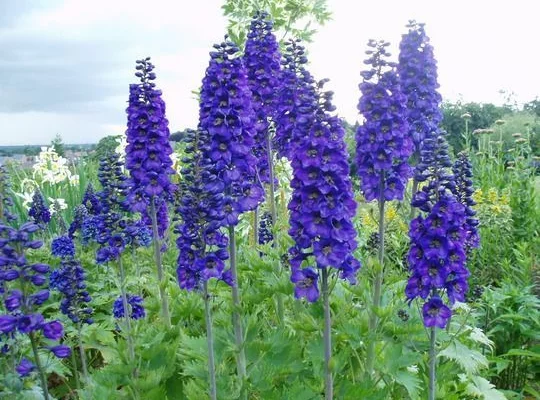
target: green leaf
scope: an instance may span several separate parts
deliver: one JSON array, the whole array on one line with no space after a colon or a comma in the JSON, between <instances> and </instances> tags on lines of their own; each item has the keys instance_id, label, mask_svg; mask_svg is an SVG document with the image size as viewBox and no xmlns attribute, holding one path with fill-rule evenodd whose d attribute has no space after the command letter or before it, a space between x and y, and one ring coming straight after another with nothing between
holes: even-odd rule
<instances>
[{"instance_id":1,"label":"green leaf","mask_svg":"<svg viewBox=\"0 0 540 400\"><path fill-rule=\"evenodd\" d=\"M534 359L540 359L540 353L535 352L527 350L517 349L510 349L506 354L502 355L501 356L501 357L512 356L519 356L530 357Z\"/></svg>"},{"instance_id":2,"label":"green leaf","mask_svg":"<svg viewBox=\"0 0 540 400\"><path fill-rule=\"evenodd\" d=\"M452 360L456 362L468 373L476 373L479 369L488 367L488 361L486 357L476 350L471 349L456 340L438 354L440 357L444 357Z\"/></svg>"},{"instance_id":3,"label":"green leaf","mask_svg":"<svg viewBox=\"0 0 540 400\"><path fill-rule=\"evenodd\" d=\"M466 388L466 393L476 398L487 400L507 400L507 397L503 393L496 389L494 385L490 383L487 379L479 376L470 377L471 381Z\"/></svg>"},{"instance_id":4,"label":"green leaf","mask_svg":"<svg viewBox=\"0 0 540 400\"><path fill-rule=\"evenodd\" d=\"M399 371L395 374L395 378L396 382L404 386L408 393L411 398L414 399L418 398L421 381L417 374L412 373L408 371L404 370L405 371Z\"/></svg>"}]
</instances>

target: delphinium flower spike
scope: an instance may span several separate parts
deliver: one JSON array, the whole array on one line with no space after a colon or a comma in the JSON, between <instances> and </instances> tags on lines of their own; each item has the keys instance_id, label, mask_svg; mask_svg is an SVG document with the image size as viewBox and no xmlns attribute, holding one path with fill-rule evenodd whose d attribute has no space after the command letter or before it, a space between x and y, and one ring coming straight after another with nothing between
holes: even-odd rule
<instances>
[{"instance_id":1,"label":"delphinium flower spike","mask_svg":"<svg viewBox=\"0 0 540 400\"><path fill-rule=\"evenodd\" d=\"M270 15L266 12L258 11L252 19L245 47L244 62L247 72L249 87L252 93L252 104L256 119L254 128L256 132L253 153L257 159L257 170L259 178L262 182L267 184L268 190L267 199L272 219L270 230L277 219L274 188L274 157L272 132L275 128L274 124L276 115L277 95L280 84L280 54L279 45L272 31L273 23L270 19ZM255 218L255 235L257 236L258 219Z\"/></svg>"},{"instance_id":2,"label":"delphinium flower spike","mask_svg":"<svg viewBox=\"0 0 540 400\"><path fill-rule=\"evenodd\" d=\"M387 60L390 55L387 50L390 42L369 40L367 53L368 57L364 62L370 69L361 72L363 80L359 87L362 93L358 108L364 120L356 131L356 153L357 171L361 181L361 189L367 201L378 200L378 218L379 230L378 257L379 263L373 286L373 302L369 320L369 331L376 330L378 323L377 310L380 306L384 273L385 215L384 211L386 202L393 200L402 200L411 171L408 160L413 150L413 143L408 134L407 114L405 105L406 99L402 92L394 63ZM367 371L372 375L375 357L375 340L368 342L366 365Z\"/></svg>"},{"instance_id":3,"label":"delphinium flower spike","mask_svg":"<svg viewBox=\"0 0 540 400\"><path fill-rule=\"evenodd\" d=\"M233 283L232 290L234 307L233 316L236 344L239 352L237 359L239 377L242 382L246 374L246 366L243 342L243 332L240 315L240 299L236 260L236 244L234 228L239 223L239 217L242 213L253 210L263 201L263 192L256 170L257 159L251 154L254 144L255 130L254 126L255 118L251 103L251 93L248 85L247 74L237 46L226 38L224 42L214 45L215 50L210 53L210 62L203 80L200 98L199 129L209 134L209 145L203 148L203 156L211 162L211 167L208 171L206 189L212 192L219 191L223 192L223 205L221 209L211 211L210 216L215 213L223 213L222 226L227 227L229 232L229 264Z\"/></svg>"},{"instance_id":4,"label":"delphinium flower spike","mask_svg":"<svg viewBox=\"0 0 540 400\"><path fill-rule=\"evenodd\" d=\"M459 202L455 195L457 188L456 181L451 169L452 165L448 153L448 148L443 131L439 131L425 137L421 152L419 165L421 172L418 176L424 184L421 189L414 194L412 205L425 213L412 220L409 233L411 243L408 258L411 274L405 292L410 301L420 297L423 301L422 309L424 325L430 329L429 378L428 399L435 400L436 338L436 328L446 328L452 314L450 307L455 301L463 302L468 289L469 272L466 267L467 215L465 206Z\"/></svg>"},{"instance_id":5,"label":"delphinium flower spike","mask_svg":"<svg viewBox=\"0 0 540 400\"><path fill-rule=\"evenodd\" d=\"M127 128L126 167L130 173L130 192L127 199L132 209L150 217L152 228L154 251L162 309L163 318L167 326L171 326L166 288L166 282L162 264L161 253L162 248L160 232L166 232L167 219L163 218L166 214L167 204L173 202L175 189L175 185L171 183L170 176L175 173L170 155L173 151L169 141L170 134L165 113L165 103L162 98L162 91L156 88L154 66L148 57L136 61L136 71L135 76L140 79L140 83L130 85L129 105L127 109L128 119ZM162 218L157 218L160 209Z\"/></svg>"},{"instance_id":6,"label":"delphinium flower spike","mask_svg":"<svg viewBox=\"0 0 540 400\"><path fill-rule=\"evenodd\" d=\"M442 98L438 91L439 86L437 78L437 65L434 55L434 50L426 33L423 24L412 20L407 26L408 32L401 37L399 60L397 68L403 93L407 96L407 117L409 124L409 134L414 143L413 166L418 163L425 138L438 131L442 120L442 111L440 107ZM413 189L413 194L417 190L418 182L415 177Z\"/></svg>"},{"instance_id":7,"label":"delphinium flower spike","mask_svg":"<svg viewBox=\"0 0 540 400\"><path fill-rule=\"evenodd\" d=\"M44 229L51 219L51 214L48 208L45 203L43 196L39 190L35 190L34 195L33 193L32 203L28 212L28 215L32 220L35 224L37 224L40 228Z\"/></svg>"},{"instance_id":8,"label":"delphinium flower spike","mask_svg":"<svg viewBox=\"0 0 540 400\"><path fill-rule=\"evenodd\" d=\"M360 264L352 254L357 245L356 234L352 221L356 208L352 187L349 177L349 168L344 137L344 130L339 119L330 113L335 109L331 102L332 93L321 91L325 81L321 81L318 86L318 93L314 87L304 89L306 93L315 93L310 108L313 112L306 118L304 135L298 134L299 140L292 155L293 178L291 184L293 191L291 200L288 207L290 212L290 234L296 244L290 249L292 275L291 280L295 285L295 294L296 298L305 297L312 303L319 298L319 272L321 276L321 289L324 304L325 390L326 399L333 399L333 382L330 368L331 346L331 324L328 287L328 278L331 274L331 268L335 269L341 278L354 284ZM304 81L305 86L314 84Z\"/></svg>"},{"instance_id":9,"label":"delphinium flower spike","mask_svg":"<svg viewBox=\"0 0 540 400\"><path fill-rule=\"evenodd\" d=\"M0 283L3 294L6 313L0 316L0 333L7 337L14 337L18 335L28 335L32 348L33 360L23 360L16 369L21 376L27 376L33 369L33 363L39 374L45 400L49 398L46 375L41 362L38 348L45 348L52 352L56 357L64 358L69 356L71 351L69 347L55 343L63 337L63 326L58 320L46 321L42 315L36 309L49 299L49 291L44 288L49 270L49 266L41 263L30 263L26 257L26 252L42 247L43 242L32 239L32 235L40 229L35 223L28 222L16 228L0 224Z\"/></svg>"}]
</instances>

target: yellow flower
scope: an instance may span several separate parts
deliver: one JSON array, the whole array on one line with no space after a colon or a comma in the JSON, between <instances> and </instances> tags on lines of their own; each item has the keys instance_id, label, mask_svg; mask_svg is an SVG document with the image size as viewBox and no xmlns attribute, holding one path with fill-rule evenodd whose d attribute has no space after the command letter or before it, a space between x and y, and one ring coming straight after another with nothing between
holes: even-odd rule
<instances>
[{"instance_id":1,"label":"yellow flower","mask_svg":"<svg viewBox=\"0 0 540 400\"><path fill-rule=\"evenodd\" d=\"M498 194L496 189L494 188L490 188L487 193L486 198L491 204L497 203L498 199Z\"/></svg>"},{"instance_id":2,"label":"yellow flower","mask_svg":"<svg viewBox=\"0 0 540 400\"><path fill-rule=\"evenodd\" d=\"M385 213L385 218L387 222L392 222L398 216L397 213L396 207L392 204L387 209Z\"/></svg>"},{"instance_id":3,"label":"yellow flower","mask_svg":"<svg viewBox=\"0 0 540 400\"><path fill-rule=\"evenodd\" d=\"M477 189L473 194L472 197L474 201L478 204L482 204L483 202L483 193L481 189Z\"/></svg>"},{"instance_id":4,"label":"yellow flower","mask_svg":"<svg viewBox=\"0 0 540 400\"><path fill-rule=\"evenodd\" d=\"M502 213L503 210L502 209L500 205L494 204L490 206L490 210L493 214L497 215Z\"/></svg>"}]
</instances>

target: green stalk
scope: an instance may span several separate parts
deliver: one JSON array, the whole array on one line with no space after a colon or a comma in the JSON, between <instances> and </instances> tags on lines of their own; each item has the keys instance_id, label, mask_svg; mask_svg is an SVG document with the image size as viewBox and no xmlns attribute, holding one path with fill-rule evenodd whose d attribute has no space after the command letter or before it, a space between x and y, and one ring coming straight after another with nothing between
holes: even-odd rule
<instances>
[{"instance_id":1,"label":"green stalk","mask_svg":"<svg viewBox=\"0 0 540 400\"><path fill-rule=\"evenodd\" d=\"M327 268L322 268L322 287L321 289L323 297L324 321L324 331L323 335L324 347L324 354L325 362L324 366L325 382L325 400L333 400L333 379L330 364L332 355L331 338L331 315L329 301L328 274Z\"/></svg>"},{"instance_id":2,"label":"green stalk","mask_svg":"<svg viewBox=\"0 0 540 400\"><path fill-rule=\"evenodd\" d=\"M39 357L36 340L33 332L29 332L29 336L35 360L36 365L40 379L43 393L44 397L44 400L49 400L49 396L48 389L47 379Z\"/></svg>"},{"instance_id":3,"label":"green stalk","mask_svg":"<svg viewBox=\"0 0 540 400\"><path fill-rule=\"evenodd\" d=\"M158 283L162 307L162 312L163 318L168 328L171 328L171 321L169 311L168 300L166 290L166 281L164 277L164 273L161 254L161 242L159 238L159 234L157 224L157 212L155 204L155 198L152 198L150 205L150 215L152 223L153 240L155 261L157 269Z\"/></svg>"},{"instance_id":4,"label":"green stalk","mask_svg":"<svg viewBox=\"0 0 540 400\"><path fill-rule=\"evenodd\" d=\"M209 386L210 396L211 400L217 400L216 376L215 367L214 346L214 342L212 324L212 317L211 312L210 297L208 291L208 286L206 280L204 283L204 292L205 314L206 331L207 335L208 359L209 382Z\"/></svg>"},{"instance_id":5,"label":"green stalk","mask_svg":"<svg viewBox=\"0 0 540 400\"><path fill-rule=\"evenodd\" d=\"M415 194L417 193L418 189L419 182L415 179L413 177L413 183L411 197L411 203L414 198ZM416 215L416 209L411 204L410 216L410 220L414 219Z\"/></svg>"},{"instance_id":6,"label":"green stalk","mask_svg":"<svg viewBox=\"0 0 540 400\"><path fill-rule=\"evenodd\" d=\"M88 378L88 372L86 356L83 345L82 337L81 332L82 326L80 322L78 325L78 344L80 355L82 369L83 375L83 377L86 381Z\"/></svg>"},{"instance_id":7,"label":"green stalk","mask_svg":"<svg viewBox=\"0 0 540 400\"><path fill-rule=\"evenodd\" d=\"M436 328L432 326L430 336L429 361L429 373L428 400L435 400L436 388L436 350L435 346L436 342Z\"/></svg>"},{"instance_id":8,"label":"green stalk","mask_svg":"<svg viewBox=\"0 0 540 400\"><path fill-rule=\"evenodd\" d=\"M78 371L77 364L76 356L74 351L71 352L71 356L73 367L73 374L75 381L76 388L80 393L81 388Z\"/></svg>"},{"instance_id":9,"label":"green stalk","mask_svg":"<svg viewBox=\"0 0 540 400\"><path fill-rule=\"evenodd\" d=\"M229 255L230 267L233 283L232 289L233 309L233 323L235 334L235 343L238 351L237 358L237 373L242 385L242 398L247 399L247 394L244 389L246 374L246 359L243 338L243 330L240 312L241 308L239 289L239 283L236 258L236 244L234 230L234 226L229 226Z\"/></svg>"},{"instance_id":10,"label":"green stalk","mask_svg":"<svg viewBox=\"0 0 540 400\"><path fill-rule=\"evenodd\" d=\"M381 295L384 272L384 245L385 223L384 218L385 202L383 190L384 176L382 176L380 186L381 187L378 204L379 208L379 241L378 258L379 264L378 266L374 284L373 301L373 305L368 323L370 333L375 333L378 325L378 319L376 313L381 305ZM373 375L374 369L374 365L376 356L375 351L376 340L374 338L369 342L367 350L366 369L369 375Z\"/></svg>"},{"instance_id":11,"label":"green stalk","mask_svg":"<svg viewBox=\"0 0 540 400\"><path fill-rule=\"evenodd\" d=\"M134 346L131 333L131 325L129 307L127 296L125 288L125 273L121 257L119 257L118 261L121 295L124 311L124 317L126 325L126 337L128 345L128 351L129 360L132 364L135 359L135 353Z\"/></svg>"},{"instance_id":12,"label":"green stalk","mask_svg":"<svg viewBox=\"0 0 540 400\"><path fill-rule=\"evenodd\" d=\"M259 215L258 206L253 212L253 232L254 242L254 246L257 246L259 243Z\"/></svg>"}]
</instances>

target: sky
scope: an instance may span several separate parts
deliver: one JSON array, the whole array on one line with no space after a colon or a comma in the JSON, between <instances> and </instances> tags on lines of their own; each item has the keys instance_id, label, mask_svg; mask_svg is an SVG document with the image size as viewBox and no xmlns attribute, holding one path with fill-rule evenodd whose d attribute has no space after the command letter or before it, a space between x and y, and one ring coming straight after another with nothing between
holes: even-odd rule
<instances>
[{"instance_id":1,"label":"sky","mask_svg":"<svg viewBox=\"0 0 540 400\"><path fill-rule=\"evenodd\" d=\"M192 92L200 86L213 44L222 40L227 22L221 11L222 0L203 0L184 2L176 0L88 0L0 0L0 145L48 144L59 133L65 143L94 143L104 136L125 133L128 86L137 79L133 76L136 59L150 55L156 67L157 85L162 89L172 132L197 125L198 105ZM514 93L513 98L520 105L540 95L540 55L538 51L540 2L534 0L486 1L388 0L384 1L326 0L334 18L319 28L313 43L307 45L311 72L317 79L330 78L328 88L334 91L338 114L351 122L360 120L356 107L360 93L358 87L368 38L384 39L392 43L393 56L397 58L398 45L408 20L413 19L425 23L438 62L440 91L445 100L501 103L505 100L500 91Z\"/></svg>"}]
</instances>

